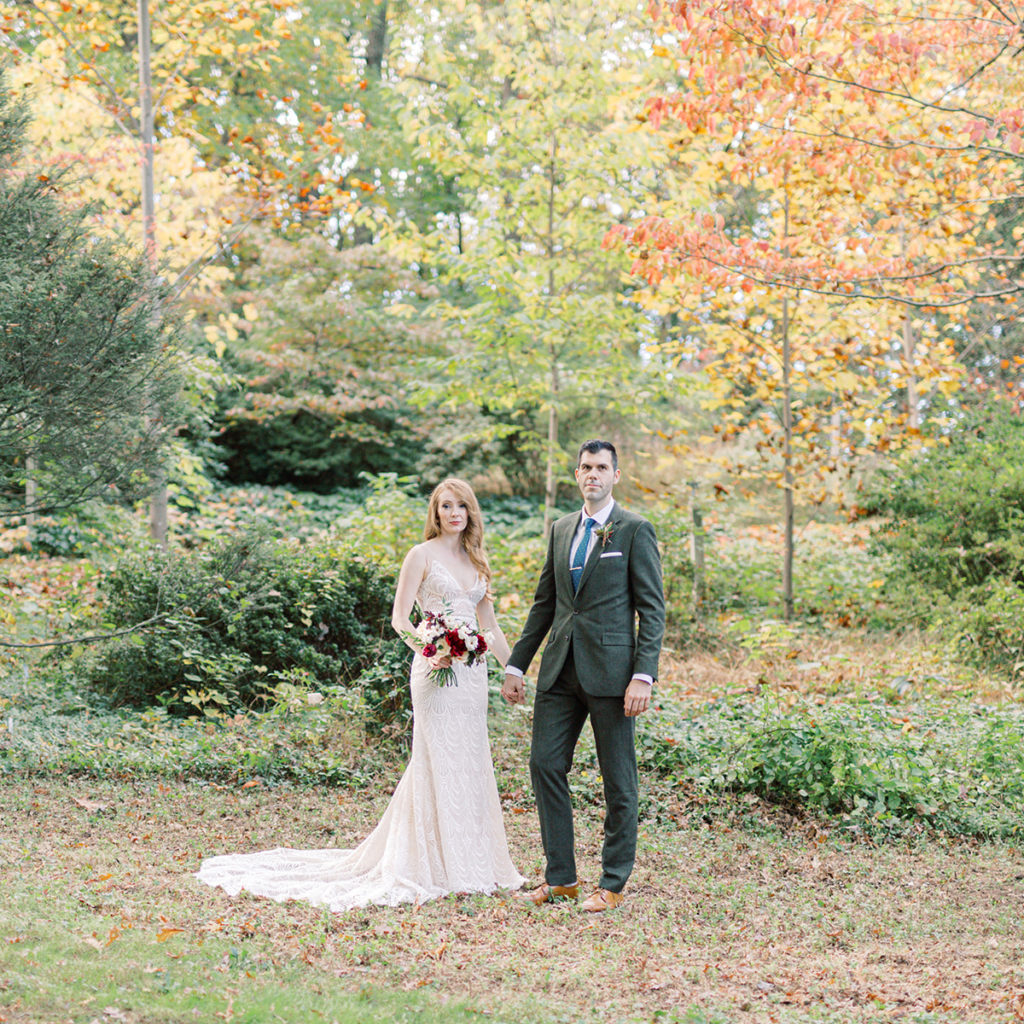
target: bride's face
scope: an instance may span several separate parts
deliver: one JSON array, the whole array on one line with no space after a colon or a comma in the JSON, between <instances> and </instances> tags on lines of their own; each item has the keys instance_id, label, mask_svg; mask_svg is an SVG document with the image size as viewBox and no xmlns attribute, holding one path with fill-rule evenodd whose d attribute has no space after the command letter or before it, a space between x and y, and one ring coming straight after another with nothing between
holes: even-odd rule
<instances>
[{"instance_id":1,"label":"bride's face","mask_svg":"<svg viewBox=\"0 0 1024 1024\"><path fill-rule=\"evenodd\" d=\"M468 523L469 512L465 502L457 498L453 492L447 489L441 492L438 502L438 513L442 534L461 534L465 529Z\"/></svg>"}]
</instances>

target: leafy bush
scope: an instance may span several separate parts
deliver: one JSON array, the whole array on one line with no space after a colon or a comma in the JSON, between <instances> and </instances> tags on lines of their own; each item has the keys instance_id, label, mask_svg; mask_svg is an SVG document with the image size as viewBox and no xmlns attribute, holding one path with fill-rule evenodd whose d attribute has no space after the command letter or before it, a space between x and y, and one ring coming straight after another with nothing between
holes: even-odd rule
<instances>
[{"instance_id":1,"label":"leafy bush","mask_svg":"<svg viewBox=\"0 0 1024 1024\"><path fill-rule=\"evenodd\" d=\"M31 550L36 553L59 557L78 557L102 555L109 556L124 546L126 538L139 533L138 518L122 507L93 499L74 509L60 511L51 516L40 516L35 519L31 533Z\"/></svg>"},{"instance_id":2,"label":"leafy bush","mask_svg":"<svg viewBox=\"0 0 1024 1024\"><path fill-rule=\"evenodd\" d=\"M321 541L325 530L363 504L367 491L338 491L329 495L258 486L246 487L220 487L201 498L196 507L185 512L177 508L170 510L173 535L185 547L217 540L227 534L243 533L257 524L267 535L282 539Z\"/></svg>"},{"instance_id":3,"label":"leafy bush","mask_svg":"<svg viewBox=\"0 0 1024 1024\"><path fill-rule=\"evenodd\" d=\"M1002 671L1011 682L1019 682L1024 676L1024 590L1015 583L1005 580L990 580L980 587L974 588L951 606L938 621L944 624L949 635L954 637L958 653L966 662Z\"/></svg>"},{"instance_id":4,"label":"leafy bush","mask_svg":"<svg viewBox=\"0 0 1024 1024\"><path fill-rule=\"evenodd\" d=\"M385 664L396 671L407 649L389 628L394 577L366 561L353 557L338 559L331 549L309 550L271 544L250 534L232 538L195 551L128 556L101 583L108 620L113 628L126 628L155 619L155 625L112 642L84 665L87 682L118 704L141 706L164 705L177 711L214 707L226 710L263 705L279 683L296 682L318 686L355 683L364 670Z\"/></svg>"},{"instance_id":5,"label":"leafy bush","mask_svg":"<svg viewBox=\"0 0 1024 1024\"><path fill-rule=\"evenodd\" d=\"M639 743L640 758L648 768L709 790L747 792L790 806L808 807L843 817L853 825L883 829L921 820L955 833L1008 836L1018 831L1024 806L1024 710L1015 705L997 708L965 703L942 705L923 702L896 710L882 701L851 702L822 706L805 700L788 707L765 695L748 701L717 701L671 723L659 720L655 728L644 724Z\"/></svg>"},{"instance_id":6,"label":"leafy bush","mask_svg":"<svg viewBox=\"0 0 1024 1024\"><path fill-rule=\"evenodd\" d=\"M284 683L273 690L271 706L264 712L181 718L160 707L140 711L108 708L96 694L73 689L75 682L52 673L31 678L0 677L0 771L148 775L160 777L200 778L237 784L257 777L272 781L316 785L362 786L394 767L394 748L366 735L367 708L360 688L332 687L317 691Z\"/></svg>"},{"instance_id":7,"label":"leafy bush","mask_svg":"<svg viewBox=\"0 0 1024 1024\"><path fill-rule=\"evenodd\" d=\"M908 584L914 593L919 588L937 589L952 598L995 577L1024 585L1024 464L1019 455L1024 446L1024 417L998 406L978 415L924 455L918 452L881 471L865 503L872 512L886 516L886 526L875 533L875 547L894 555L898 561L891 582Z\"/></svg>"},{"instance_id":8,"label":"leafy bush","mask_svg":"<svg viewBox=\"0 0 1024 1024\"><path fill-rule=\"evenodd\" d=\"M218 434L224 449L223 460L225 478L235 484L259 484L325 492L355 487L362 473L392 472L422 462L427 450L427 439L416 425L417 417L408 407L370 408L344 416L325 416L301 410L288 414L259 419L255 413L226 422Z\"/></svg>"},{"instance_id":9,"label":"leafy bush","mask_svg":"<svg viewBox=\"0 0 1024 1024\"><path fill-rule=\"evenodd\" d=\"M882 611L881 592L888 557L869 549L867 525L856 527L812 521L801 525L794 551L794 578L796 613L800 618L842 626L873 624ZM783 538L781 528L774 525L749 525L719 521L711 522L705 547L707 571L707 608L715 612L746 612L746 616L736 621L736 629L751 630L763 616L777 617L781 612Z\"/></svg>"},{"instance_id":10,"label":"leafy bush","mask_svg":"<svg viewBox=\"0 0 1024 1024\"><path fill-rule=\"evenodd\" d=\"M351 509L337 521L331 533L331 543L339 549L348 552L353 556L366 558L388 570L397 570L408 549L422 540L428 502L414 491L415 481L411 478L389 473L375 476L365 475L361 479L370 488L361 505Z\"/></svg>"},{"instance_id":11,"label":"leafy bush","mask_svg":"<svg viewBox=\"0 0 1024 1024\"><path fill-rule=\"evenodd\" d=\"M680 507L670 507L666 509L659 509L650 517L656 530L661 555L663 584L666 608L666 631L671 643L678 645L684 644L693 637L696 619L693 598L694 565L690 554L691 549L692 521L689 513Z\"/></svg>"},{"instance_id":12,"label":"leafy bush","mask_svg":"<svg viewBox=\"0 0 1024 1024\"><path fill-rule=\"evenodd\" d=\"M874 548L892 557L885 588L895 617L939 630L968 662L1006 673L1011 680L1018 680L1024 668L1024 628L1020 614L1024 609L1024 465L1019 458L1024 439L1024 418L997 404L977 414L927 454L902 460L880 474L867 501L870 510L887 516L885 526L874 532Z\"/></svg>"}]
</instances>

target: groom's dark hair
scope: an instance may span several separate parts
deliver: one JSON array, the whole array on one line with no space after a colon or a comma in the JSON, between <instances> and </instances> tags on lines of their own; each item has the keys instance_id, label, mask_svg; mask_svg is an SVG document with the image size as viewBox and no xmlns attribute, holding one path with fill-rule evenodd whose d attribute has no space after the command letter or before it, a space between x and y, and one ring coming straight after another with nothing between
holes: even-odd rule
<instances>
[{"instance_id":1,"label":"groom's dark hair","mask_svg":"<svg viewBox=\"0 0 1024 1024\"><path fill-rule=\"evenodd\" d=\"M603 450L608 450L611 454L613 469L618 470L617 453L615 447L611 442L596 439L586 441L580 446L577 457L577 466L579 466L580 461L584 452L594 455Z\"/></svg>"}]
</instances>

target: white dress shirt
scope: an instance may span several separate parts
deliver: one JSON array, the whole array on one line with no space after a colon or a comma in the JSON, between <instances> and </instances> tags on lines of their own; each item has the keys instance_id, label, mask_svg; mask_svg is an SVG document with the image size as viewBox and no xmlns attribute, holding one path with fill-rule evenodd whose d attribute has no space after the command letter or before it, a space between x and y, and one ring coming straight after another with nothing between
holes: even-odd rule
<instances>
[{"instance_id":1,"label":"white dress shirt","mask_svg":"<svg viewBox=\"0 0 1024 1024\"><path fill-rule=\"evenodd\" d=\"M572 567L574 558L584 533L586 520L590 518L595 521L595 525L592 529L586 554L588 558L597 540L596 530L604 526L610 517L614 507L614 501L610 501L601 509L592 515L588 514L585 507L581 510L580 519L570 547L569 563Z\"/></svg>"}]
</instances>

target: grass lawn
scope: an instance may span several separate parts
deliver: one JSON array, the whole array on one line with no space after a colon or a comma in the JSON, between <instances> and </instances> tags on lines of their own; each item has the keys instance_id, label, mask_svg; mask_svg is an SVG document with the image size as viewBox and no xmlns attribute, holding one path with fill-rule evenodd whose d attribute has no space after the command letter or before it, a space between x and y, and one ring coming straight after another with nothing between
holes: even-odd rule
<instances>
[{"instance_id":1,"label":"grass lawn","mask_svg":"<svg viewBox=\"0 0 1024 1024\"><path fill-rule=\"evenodd\" d=\"M600 917L584 916L571 905L524 909L508 897L453 897L417 908L371 908L332 915L308 906L226 896L191 877L204 855L277 846L350 846L364 836L389 794L195 783L9 776L0 781L0 845L5 893L0 910L0 1017L6 1024L180 1021L454 1021L847 1022L851 1021L1006 1022L1024 1019L1024 855L1015 845L932 839L880 846L844 839L748 799L721 813L689 816L686 826L645 824L639 860L624 907ZM505 802L512 856L526 874L539 879L541 864L533 809L519 806L517 790ZM581 871L593 882L598 868L599 814L585 807L580 812ZM499 768L506 781L519 773L511 746L499 750Z\"/></svg>"}]
</instances>

